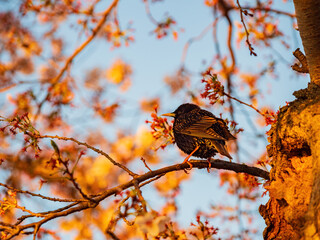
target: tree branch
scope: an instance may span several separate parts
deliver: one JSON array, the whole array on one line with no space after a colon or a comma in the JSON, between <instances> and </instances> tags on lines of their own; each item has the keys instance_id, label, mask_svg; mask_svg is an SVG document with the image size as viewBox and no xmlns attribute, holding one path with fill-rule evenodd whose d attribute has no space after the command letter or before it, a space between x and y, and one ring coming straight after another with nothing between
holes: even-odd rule
<instances>
[{"instance_id":1,"label":"tree branch","mask_svg":"<svg viewBox=\"0 0 320 240\"><path fill-rule=\"evenodd\" d=\"M184 46L181 59L181 66L183 67L185 62L188 50L192 43L193 43L202 39L205 35L210 29L215 28L216 25L219 19L219 17L216 18L216 19L202 30L199 35L196 36L189 39Z\"/></svg>"},{"instance_id":2,"label":"tree branch","mask_svg":"<svg viewBox=\"0 0 320 240\"><path fill-rule=\"evenodd\" d=\"M43 199L45 199L50 201L63 202L82 202L87 201L89 200L81 199L69 199L55 198L49 197L39 194L31 193L33 192L17 189L2 183L0 183L0 186L4 187L13 191L18 192L16 193L28 194L35 197L39 197Z\"/></svg>"},{"instance_id":3,"label":"tree branch","mask_svg":"<svg viewBox=\"0 0 320 240\"><path fill-rule=\"evenodd\" d=\"M69 65L78 54L92 41L99 31L105 22L107 18L112 10L117 4L119 0L114 0L108 8L103 12L102 17L96 26L92 31L92 32L91 36L76 49L73 53L66 61L64 65L57 76L53 79L53 83L57 83L63 74L67 69Z\"/></svg>"},{"instance_id":4,"label":"tree branch","mask_svg":"<svg viewBox=\"0 0 320 240\"><path fill-rule=\"evenodd\" d=\"M81 142L73 138L63 137L57 136L42 135L38 136L34 136L34 137L39 138L46 138L57 139L67 141L72 141L78 144L86 147L104 156L113 164L117 166L127 172L131 177L137 176L137 174L133 173L133 172L123 165L117 162L106 153L101 150L98 149L87 144L88 143Z\"/></svg>"},{"instance_id":5,"label":"tree branch","mask_svg":"<svg viewBox=\"0 0 320 240\"><path fill-rule=\"evenodd\" d=\"M43 219L39 221L20 226L16 225L10 230L7 228L11 225L4 227L2 223L1 224L0 229L5 230L11 232L7 239L11 239L15 236L19 235L23 231L30 228L36 229L37 226L40 226L49 221L56 218L62 217L90 208L94 208L102 201L110 196L115 195L128 188L136 186L141 183L142 183L140 187L144 186L143 182L147 181L150 183L150 179L157 179L158 176L162 176L167 173L175 171L179 171L188 169L190 167L188 163L181 163L162 168L154 171L150 171L142 175L136 176L132 180L120 185L105 191L93 198L94 201L89 202L82 202L77 206L60 211L54 211L50 212L47 216L43 216L42 215ZM256 167L220 160L210 160L211 168L222 169L233 171L239 173L245 173L268 180L269 180L269 174L268 172ZM202 169L209 167L209 162L206 160L190 160L194 168Z\"/></svg>"},{"instance_id":6,"label":"tree branch","mask_svg":"<svg viewBox=\"0 0 320 240\"><path fill-rule=\"evenodd\" d=\"M269 174L270 173L266 171L257 167L251 166L249 166L245 164L241 164L222 160L211 160L211 168L221 169L233 171L237 173L246 173L253 176L262 178L266 180L270 180ZM193 160L195 161L191 161L193 166L195 166L200 169L209 167L209 164L207 160Z\"/></svg>"},{"instance_id":7,"label":"tree branch","mask_svg":"<svg viewBox=\"0 0 320 240\"><path fill-rule=\"evenodd\" d=\"M245 10L249 10L254 12L255 11L266 12L270 12L281 15L287 16L291 18L295 18L297 16L293 13L291 13L279 10L266 7L259 6L257 7L243 6L245 7L240 7ZM236 8L239 9L241 8Z\"/></svg>"},{"instance_id":8,"label":"tree branch","mask_svg":"<svg viewBox=\"0 0 320 240\"><path fill-rule=\"evenodd\" d=\"M93 40L102 27L113 8L116 6L119 0L113 0L113 1L107 9L103 12L102 17L96 26L92 31L92 34L87 38L85 42L84 42L73 52L71 56L69 56L65 62L64 66L62 67L57 76L52 79L53 85L55 85L61 78L75 57ZM47 93L46 97L39 103L37 112L35 115L35 120L36 120L41 111L41 109L43 105L47 100L51 93Z\"/></svg>"},{"instance_id":9,"label":"tree branch","mask_svg":"<svg viewBox=\"0 0 320 240\"><path fill-rule=\"evenodd\" d=\"M299 48L297 48L293 53L293 54L301 64L301 67L300 65L296 63L290 67L294 70L300 73L309 73L309 70L307 60L305 55L301 52Z\"/></svg>"},{"instance_id":10,"label":"tree branch","mask_svg":"<svg viewBox=\"0 0 320 240\"><path fill-rule=\"evenodd\" d=\"M227 93L225 92L222 93L229 98L234 100L240 103L241 104L245 105L253 109L258 113L263 116L266 117L266 114L262 113L259 109L255 108L252 104L248 104L238 99L233 97Z\"/></svg>"},{"instance_id":11,"label":"tree branch","mask_svg":"<svg viewBox=\"0 0 320 240\"><path fill-rule=\"evenodd\" d=\"M251 16L253 16L246 12L246 10L243 10L240 4L239 0L237 0L237 2L240 12L240 18L243 26L245 30L246 36L246 43L247 43L249 48L250 54L251 55L257 56L257 55L254 51L254 47L253 49L251 42L250 44L249 36L250 34L246 26L243 16L243 14Z\"/></svg>"}]
</instances>

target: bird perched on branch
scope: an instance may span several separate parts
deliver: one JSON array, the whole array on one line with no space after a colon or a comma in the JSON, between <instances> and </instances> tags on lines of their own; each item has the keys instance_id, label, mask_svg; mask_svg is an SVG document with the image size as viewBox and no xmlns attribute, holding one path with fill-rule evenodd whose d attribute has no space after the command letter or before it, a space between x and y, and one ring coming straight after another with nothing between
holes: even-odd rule
<instances>
[{"instance_id":1,"label":"bird perched on branch","mask_svg":"<svg viewBox=\"0 0 320 240\"><path fill-rule=\"evenodd\" d=\"M203 158L209 158L215 155L217 152L231 159L232 159L226 148L225 141L236 139L229 131L225 121L216 117L210 112L202 109L198 106L194 104L187 103L179 106L174 112L161 115L164 116L174 117L173 132L177 146L189 156L183 161L192 166L187 160L192 156Z\"/></svg>"}]
</instances>

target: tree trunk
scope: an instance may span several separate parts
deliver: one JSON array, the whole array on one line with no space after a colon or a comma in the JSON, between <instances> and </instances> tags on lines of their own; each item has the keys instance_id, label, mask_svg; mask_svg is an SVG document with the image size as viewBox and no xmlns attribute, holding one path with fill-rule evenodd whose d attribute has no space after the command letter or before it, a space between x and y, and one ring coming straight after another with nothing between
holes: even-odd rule
<instances>
[{"instance_id":1,"label":"tree trunk","mask_svg":"<svg viewBox=\"0 0 320 240\"><path fill-rule=\"evenodd\" d=\"M308 64L311 81L307 89L301 90L294 93L294 97L298 98L287 106L281 108L277 118L277 122L273 124L269 133L269 139L268 153L272 158L272 168L270 174L270 184L268 188L270 199L266 205L261 205L259 210L266 222L267 226L264 232L264 239L320 239L320 86L320 30L319 26L320 20L320 1L314 1L308 0L304 1L296 0L294 2L296 9L298 24Z\"/></svg>"},{"instance_id":2,"label":"tree trunk","mask_svg":"<svg viewBox=\"0 0 320 240\"><path fill-rule=\"evenodd\" d=\"M305 52L307 59L311 81L319 86L320 86L320 34L319 26L320 22L320 1L310 0L294 0L294 2L299 30Z\"/></svg>"}]
</instances>

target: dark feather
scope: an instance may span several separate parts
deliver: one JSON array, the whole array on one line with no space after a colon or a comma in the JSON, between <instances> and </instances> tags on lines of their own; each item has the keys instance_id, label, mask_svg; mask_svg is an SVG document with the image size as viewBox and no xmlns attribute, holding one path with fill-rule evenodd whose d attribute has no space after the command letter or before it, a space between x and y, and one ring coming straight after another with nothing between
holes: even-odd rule
<instances>
[{"instance_id":1,"label":"dark feather","mask_svg":"<svg viewBox=\"0 0 320 240\"><path fill-rule=\"evenodd\" d=\"M221 119L216 117L210 112L202 109L196 105L187 103L181 105L171 114L167 114L167 116L174 116L175 120L173 126L173 131L177 145L184 153L190 154L199 145L199 149L192 156L203 158L208 158L214 156L217 152L232 159L225 146L225 141L236 139L229 131L225 122Z\"/></svg>"}]
</instances>

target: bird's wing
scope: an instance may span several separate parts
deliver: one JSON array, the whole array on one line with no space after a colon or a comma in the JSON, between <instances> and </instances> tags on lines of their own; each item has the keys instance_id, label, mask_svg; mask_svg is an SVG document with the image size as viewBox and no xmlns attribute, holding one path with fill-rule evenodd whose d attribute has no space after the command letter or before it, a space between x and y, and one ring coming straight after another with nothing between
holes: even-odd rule
<instances>
[{"instance_id":1,"label":"bird's wing","mask_svg":"<svg viewBox=\"0 0 320 240\"><path fill-rule=\"evenodd\" d=\"M192 136L212 139L219 140L223 140L225 141L229 139L228 136L224 137L223 135L225 135L225 130L228 131L227 129L222 129L227 127L220 124L222 123L219 123L219 119L217 119L213 117L207 116L203 116L200 120L196 122L184 129L179 131L179 133Z\"/></svg>"},{"instance_id":2,"label":"bird's wing","mask_svg":"<svg viewBox=\"0 0 320 240\"><path fill-rule=\"evenodd\" d=\"M219 141L211 141L211 142L220 154L221 154L229 158L230 159L232 159L231 155L228 152L225 145L220 143Z\"/></svg>"}]
</instances>

